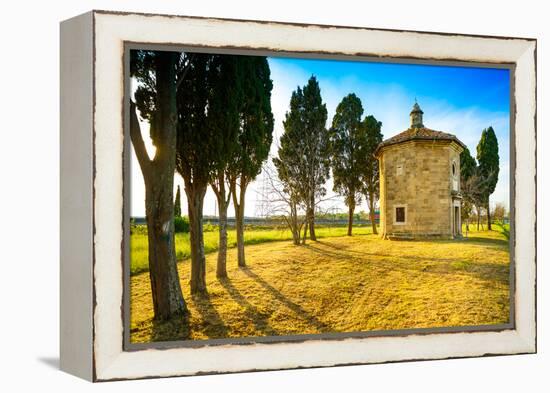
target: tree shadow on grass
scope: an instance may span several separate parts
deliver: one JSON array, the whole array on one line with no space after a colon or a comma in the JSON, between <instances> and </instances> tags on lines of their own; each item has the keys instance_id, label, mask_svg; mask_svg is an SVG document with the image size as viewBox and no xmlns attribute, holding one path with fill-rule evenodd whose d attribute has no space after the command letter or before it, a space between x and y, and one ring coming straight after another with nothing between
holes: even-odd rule
<instances>
[{"instance_id":1,"label":"tree shadow on grass","mask_svg":"<svg viewBox=\"0 0 550 393\"><path fill-rule=\"evenodd\" d=\"M491 246L500 249L509 247L509 241L506 239L479 237L475 235L471 235L467 238L457 239L452 239L434 240L434 242L438 242L444 244L454 243L458 243L475 244L485 246Z\"/></svg>"},{"instance_id":2,"label":"tree shadow on grass","mask_svg":"<svg viewBox=\"0 0 550 393\"><path fill-rule=\"evenodd\" d=\"M167 320L152 320L151 341L171 341L186 340L190 338L189 312L187 314Z\"/></svg>"},{"instance_id":3,"label":"tree shadow on grass","mask_svg":"<svg viewBox=\"0 0 550 393\"><path fill-rule=\"evenodd\" d=\"M255 273L250 268L247 267L241 268L243 272L253 279L265 289L278 301L294 312L299 317L314 327L320 332L332 331L329 327L314 316L310 314L299 305L293 302L286 297L278 290Z\"/></svg>"},{"instance_id":4,"label":"tree shadow on grass","mask_svg":"<svg viewBox=\"0 0 550 393\"><path fill-rule=\"evenodd\" d=\"M344 247L338 247L331 244L318 241L319 244L308 244L301 246L315 253L328 257L340 260L346 260L363 259L369 254L362 252L357 251L349 250ZM326 246L322 248L318 245ZM380 254L375 254L378 256Z\"/></svg>"},{"instance_id":5,"label":"tree shadow on grass","mask_svg":"<svg viewBox=\"0 0 550 393\"><path fill-rule=\"evenodd\" d=\"M215 308L212 303L210 294L206 293L201 295L195 295L191 298L194 305L197 310L201 315L202 319L202 326L198 329L210 338L223 338L228 337L228 329L220 315Z\"/></svg>"},{"instance_id":6,"label":"tree shadow on grass","mask_svg":"<svg viewBox=\"0 0 550 393\"><path fill-rule=\"evenodd\" d=\"M463 243L466 244L484 246L484 247L488 246L494 249L507 249L509 246L509 241L506 239L481 237L474 235L469 236L471 237L459 239L425 239L409 240L403 241L408 244L413 243L420 243L424 242L444 244L459 244ZM361 255L362 252L350 250L350 246L346 244L340 245L335 244L332 242L322 241L318 240L317 243L326 247L341 251L348 252L348 253ZM400 240L395 240L391 242L394 243L402 242Z\"/></svg>"},{"instance_id":7,"label":"tree shadow on grass","mask_svg":"<svg viewBox=\"0 0 550 393\"><path fill-rule=\"evenodd\" d=\"M254 323L255 329L263 335L269 336L278 334L269 324L268 315L263 313L243 296L231 282L229 278L220 278L219 281L233 299L240 305L245 308L245 316Z\"/></svg>"},{"instance_id":8,"label":"tree shadow on grass","mask_svg":"<svg viewBox=\"0 0 550 393\"><path fill-rule=\"evenodd\" d=\"M390 271L398 271L423 272L443 275L452 274L465 274L473 276L484 281L502 285L509 285L509 273L510 265L465 260L459 257L438 257L399 255L380 253L359 252L348 250L344 247L340 247L330 244L318 242L327 248L312 244L303 246L311 251L320 255L338 260L347 260L373 263L378 267ZM484 246L502 245L502 243L507 244L507 242L499 239L489 239L481 238L474 241L478 244ZM461 242L454 240L437 240L442 243ZM369 257L376 258L376 260L369 259Z\"/></svg>"},{"instance_id":9,"label":"tree shadow on grass","mask_svg":"<svg viewBox=\"0 0 550 393\"><path fill-rule=\"evenodd\" d=\"M510 265L473 261L469 261L458 258L453 259L443 258L401 256L395 261L387 259L375 262L377 266L389 271L406 271L414 273L425 273L439 275L443 276L448 275L466 275L484 281L493 285L509 285L510 279Z\"/></svg>"},{"instance_id":10,"label":"tree shadow on grass","mask_svg":"<svg viewBox=\"0 0 550 393\"><path fill-rule=\"evenodd\" d=\"M338 245L331 242L320 240L318 240L317 243L326 247L334 249L341 251L350 251L349 248L351 246L347 245ZM353 237L357 237L355 234ZM352 237L348 237L346 238L350 238ZM351 252L355 252L357 251L353 251Z\"/></svg>"}]
</instances>

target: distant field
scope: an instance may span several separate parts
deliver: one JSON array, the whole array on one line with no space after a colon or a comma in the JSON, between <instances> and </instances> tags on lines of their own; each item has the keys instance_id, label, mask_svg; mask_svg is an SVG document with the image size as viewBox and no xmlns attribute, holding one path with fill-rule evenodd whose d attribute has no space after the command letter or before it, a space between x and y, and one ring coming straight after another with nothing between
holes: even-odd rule
<instances>
[{"instance_id":1,"label":"distant field","mask_svg":"<svg viewBox=\"0 0 550 393\"><path fill-rule=\"evenodd\" d=\"M145 226L140 226L139 230L131 234L130 243L131 274L136 274L141 272L148 271L148 241ZM286 240L292 240L291 232L285 228L266 228L258 229L253 227L245 230L245 245L249 245L270 242ZM190 257L189 233L176 233L176 252L178 261ZM316 227L316 233L318 238L335 237L342 236L347 233L347 227L343 226L335 227L326 227ZM218 232L215 228L212 230L204 233L204 246L207 254L218 250ZM228 229L228 247L236 247L236 234L234 229ZM372 233L372 228L363 226L353 228L353 234L362 235Z\"/></svg>"},{"instance_id":2,"label":"distant field","mask_svg":"<svg viewBox=\"0 0 550 393\"><path fill-rule=\"evenodd\" d=\"M262 238L272 239L269 243L250 245L246 248L248 268L237 268L236 248L228 251L228 279L220 280L215 277L216 253L210 253L206 259L206 277L208 292L207 297L192 297L189 292L190 263L188 258L178 264L182 290L190 312L189 319L161 324L154 323L148 274L136 274L131 277L131 342L236 337L244 337L401 329L410 328L496 324L508 322L509 317L509 244L501 230L487 231L469 231L469 239L428 241L389 241L370 235L335 237L337 233L345 233L345 229L326 229L318 231L326 237L317 242L310 242L305 246L295 246L289 241L272 242L286 238L287 234L270 231L249 231L251 241L260 242ZM364 228L354 228L355 233L370 232ZM211 243L218 233L208 233Z\"/></svg>"}]
</instances>

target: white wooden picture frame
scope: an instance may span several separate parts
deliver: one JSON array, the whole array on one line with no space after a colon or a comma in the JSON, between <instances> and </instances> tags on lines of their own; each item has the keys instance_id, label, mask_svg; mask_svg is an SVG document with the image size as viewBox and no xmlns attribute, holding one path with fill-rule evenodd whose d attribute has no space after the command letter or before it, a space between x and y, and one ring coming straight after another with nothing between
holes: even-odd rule
<instances>
[{"instance_id":1,"label":"white wooden picture frame","mask_svg":"<svg viewBox=\"0 0 550 393\"><path fill-rule=\"evenodd\" d=\"M61 318L61 369L91 381L98 381L327 366L530 353L536 351L536 39L491 37L436 33L205 18L93 11L61 23ZM207 48L211 50L289 54L306 57L362 58L389 61L450 62L471 62L510 66L513 72L512 150L515 164L512 174L513 231L512 280L514 285L512 323L501 329L429 332L420 330L386 335L307 337L302 340L273 342L229 343L215 345L125 348L124 333L124 172L124 52L127 44Z\"/></svg>"}]
</instances>

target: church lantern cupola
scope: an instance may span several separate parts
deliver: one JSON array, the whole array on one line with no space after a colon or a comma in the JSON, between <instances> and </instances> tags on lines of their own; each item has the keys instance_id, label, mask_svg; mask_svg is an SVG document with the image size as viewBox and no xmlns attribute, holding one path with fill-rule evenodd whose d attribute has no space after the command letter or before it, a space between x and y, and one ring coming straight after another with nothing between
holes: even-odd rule
<instances>
[{"instance_id":1,"label":"church lantern cupola","mask_svg":"<svg viewBox=\"0 0 550 393\"><path fill-rule=\"evenodd\" d=\"M410 112L411 128L422 128L424 127L423 122L423 112L417 102L413 105L412 111Z\"/></svg>"}]
</instances>

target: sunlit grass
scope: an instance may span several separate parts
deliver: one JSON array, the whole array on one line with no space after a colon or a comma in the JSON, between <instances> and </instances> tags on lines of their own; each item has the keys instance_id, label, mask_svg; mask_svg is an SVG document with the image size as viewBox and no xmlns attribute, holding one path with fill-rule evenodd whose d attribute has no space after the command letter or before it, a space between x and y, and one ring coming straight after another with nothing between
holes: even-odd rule
<instances>
[{"instance_id":1,"label":"sunlit grass","mask_svg":"<svg viewBox=\"0 0 550 393\"><path fill-rule=\"evenodd\" d=\"M208 296L192 298L189 292L190 263L187 258L178 265L183 294L190 312L188 320L154 325L148 273L131 276L131 341L146 342L157 340L171 340L306 334L452 326L496 324L509 322L509 261L508 242L500 231L470 231L468 239L432 241L387 241L373 235L346 237L326 237L317 242L310 242L305 246L295 246L289 241L272 242L246 246L248 269L238 269L236 259L236 249L230 249L228 255L228 280L218 280L215 275L216 253L207 255L207 279Z\"/></svg>"},{"instance_id":2,"label":"sunlit grass","mask_svg":"<svg viewBox=\"0 0 550 393\"><path fill-rule=\"evenodd\" d=\"M148 271L148 241L145 229L136 233L132 233L130 237L130 260L131 274L136 274L141 272ZM245 245L248 245L293 239L291 233L287 228L275 228L273 229L247 229L244 234L245 238ZM190 257L189 233L178 233L175 235L176 247L176 254L178 261ZM217 252L219 235L217 230L204 232L204 243L205 253ZM320 238L339 236L344 236L347 232L347 227L318 227L315 234ZM236 247L236 234L234 229L228 229L228 247ZM372 232L372 227L353 227L353 233L357 235L364 235Z\"/></svg>"}]
</instances>

